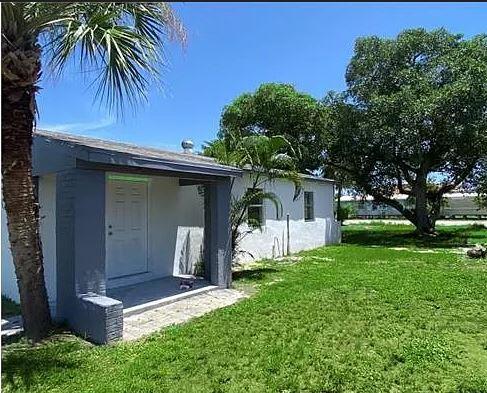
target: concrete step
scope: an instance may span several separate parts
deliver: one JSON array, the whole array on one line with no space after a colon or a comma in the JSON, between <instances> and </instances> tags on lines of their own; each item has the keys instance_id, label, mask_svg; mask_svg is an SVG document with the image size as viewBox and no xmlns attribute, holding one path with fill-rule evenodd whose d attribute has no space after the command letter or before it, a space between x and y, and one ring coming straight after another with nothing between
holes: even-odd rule
<instances>
[{"instance_id":1,"label":"concrete step","mask_svg":"<svg viewBox=\"0 0 487 393\"><path fill-rule=\"evenodd\" d=\"M220 308L229 306L248 296L243 293L233 289L228 289L216 288L216 289L187 298L146 311L139 314L124 318L123 336L123 340L135 340L158 331L166 327L185 323L193 319Z\"/></svg>"},{"instance_id":2,"label":"concrete step","mask_svg":"<svg viewBox=\"0 0 487 393\"><path fill-rule=\"evenodd\" d=\"M186 291L172 296L163 297L163 298L148 302L138 305L127 308L124 308L123 313L124 317L136 315L155 308L189 298L218 289L219 286L209 285L203 287L191 290Z\"/></svg>"}]
</instances>

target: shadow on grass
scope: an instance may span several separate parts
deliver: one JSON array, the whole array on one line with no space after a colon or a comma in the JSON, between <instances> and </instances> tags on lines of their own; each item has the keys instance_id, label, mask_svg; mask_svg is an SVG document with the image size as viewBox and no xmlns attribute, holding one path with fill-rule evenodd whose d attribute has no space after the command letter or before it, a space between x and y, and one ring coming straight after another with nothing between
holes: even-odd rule
<instances>
[{"instance_id":1,"label":"shadow on grass","mask_svg":"<svg viewBox=\"0 0 487 393\"><path fill-rule=\"evenodd\" d=\"M66 371L70 369L79 368L81 364L80 360L73 358L71 354L78 351L84 346L80 340L73 338L69 335L58 335L38 344L31 344L26 342L13 344L2 348L2 381L7 383L16 388L29 388L38 383L43 374L48 374L52 372Z\"/></svg>"},{"instance_id":2,"label":"shadow on grass","mask_svg":"<svg viewBox=\"0 0 487 393\"><path fill-rule=\"evenodd\" d=\"M274 273L278 272L278 270L273 268L259 268L255 269L251 269L247 270L236 271L232 273L232 278L234 281L247 280L256 281L260 281L266 278L270 275Z\"/></svg>"},{"instance_id":3,"label":"shadow on grass","mask_svg":"<svg viewBox=\"0 0 487 393\"><path fill-rule=\"evenodd\" d=\"M487 243L487 228L477 225L468 226L440 227L436 236L425 236L421 237L414 233L412 227L401 225L352 225L343 227L342 243L366 246L410 247L427 248L450 248L467 247L479 243Z\"/></svg>"}]
</instances>

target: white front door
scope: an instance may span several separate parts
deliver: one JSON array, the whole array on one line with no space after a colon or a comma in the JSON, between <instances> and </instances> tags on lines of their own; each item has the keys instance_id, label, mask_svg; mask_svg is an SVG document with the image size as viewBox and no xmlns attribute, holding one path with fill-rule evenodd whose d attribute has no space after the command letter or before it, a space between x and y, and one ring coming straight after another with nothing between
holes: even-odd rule
<instances>
[{"instance_id":1,"label":"white front door","mask_svg":"<svg viewBox=\"0 0 487 393\"><path fill-rule=\"evenodd\" d=\"M115 180L108 178L106 216L106 271L108 279L147 272L147 194L147 182L124 180ZM124 176L117 176L118 179Z\"/></svg>"}]
</instances>

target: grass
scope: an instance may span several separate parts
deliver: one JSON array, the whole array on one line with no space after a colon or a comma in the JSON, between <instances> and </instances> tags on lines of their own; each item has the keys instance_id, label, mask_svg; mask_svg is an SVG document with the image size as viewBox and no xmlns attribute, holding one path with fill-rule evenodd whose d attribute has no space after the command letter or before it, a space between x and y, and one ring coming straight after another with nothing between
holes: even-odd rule
<instances>
[{"instance_id":1,"label":"grass","mask_svg":"<svg viewBox=\"0 0 487 393\"><path fill-rule=\"evenodd\" d=\"M300 254L301 260L278 262L266 261L236 275L236 286L256 288L252 297L226 309L218 310L184 325L167 329L137 342L101 347L94 347L70 335L58 336L41 345L33 346L23 343L7 346L2 353L2 391L55 392L407 392L487 392L487 261L467 259L456 251L455 245L487 240L487 232L471 228L459 230L448 228L432 249L425 249L426 243L413 241L403 230L395 226L345 227L344 238L348 243L340 246L321 248Z\"/></svg>"},{"instance_id":2,"label":"grass","mask_svg":"<svg viewBox=\"0 0 487 393\"><path fill-rule=\"evenodd\" d=\"M11 316L20 315L21 311L20 310L20 305L15 302L9 298L5 296L2 295L1 300L1 314L2 318L6 318Z\"/></svg>"},{"instance_id":3,"label":"grass","mask_svg":"<svg viewBox=\"0 0 487 393\"><path fill-rule=\"evenodd\" d=\"M343 242L353 244L366 246L375 245L375 246L433 248L445 248L466 247L473 244L480 243L487 243L487 228L480 224L465 226L441 226L437 227L439 234L435 237L417 237L412 231L412 226L405 224L384 224L378 221L377 223L361 224L353 224L344 227L343 236Z\"/></svg>"}]
</instances>

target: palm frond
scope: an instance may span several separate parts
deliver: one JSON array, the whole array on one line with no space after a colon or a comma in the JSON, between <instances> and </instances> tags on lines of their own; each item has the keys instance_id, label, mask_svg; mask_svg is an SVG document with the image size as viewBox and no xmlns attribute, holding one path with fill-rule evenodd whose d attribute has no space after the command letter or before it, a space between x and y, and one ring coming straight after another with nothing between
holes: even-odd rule
<instances>
[{"instance_id":1,"label":"palm frond","mask_svg":"<svg viewBox=\"0 0 487 393\"><path fill-rule=\"evenodd\" d=\"M52 73L57 76L61 75L69 61L74 60L81 70L93 75L93 83L96 92L95 98L107 104L108 108L122 115L126 103L134 108L140 103L147 100L148 86L158 86L161 78L161 71L165 65L164 56L165 44L167 40L175 40L185 44L186 40L186 33L182 24L168 3L25 3L30 5L23 7L24 19L40 38L44 51L44 57Z\"/></svg>"},{"instance_id":2,"label":"palm frond","mask_svg":"<svg viewBox=\"0 0 487 393\"><path fill-rule=\"evenodd\" d=\"M301 178L296 168L296 157L299 153L294 150L292 145L284 136L267 136L235 131L226 133L224 138L205 143L204 154L213 157L220 163L232 165L249 171L252 186L241 196L232 198L230 217L232 229L232 243L234 256L243 237L247 235L249 231L242 232L240 228L242 223L246 221L250 231L261 228L261 222L248 216L248 209L257 199L271 201L275 208L277 220L283 216L283 207L280 199L275 193L264 190L265 184L280 179L286 179L294 183L294 201L298 198L302 190L301 183Z\"/></svg>"}]
</instances>

